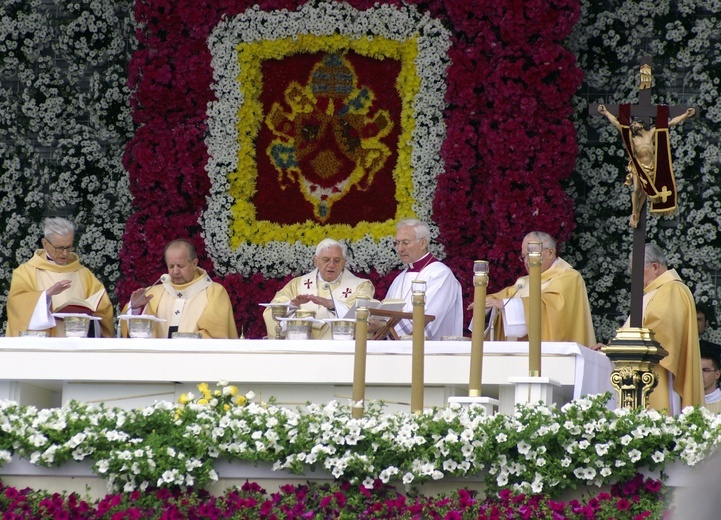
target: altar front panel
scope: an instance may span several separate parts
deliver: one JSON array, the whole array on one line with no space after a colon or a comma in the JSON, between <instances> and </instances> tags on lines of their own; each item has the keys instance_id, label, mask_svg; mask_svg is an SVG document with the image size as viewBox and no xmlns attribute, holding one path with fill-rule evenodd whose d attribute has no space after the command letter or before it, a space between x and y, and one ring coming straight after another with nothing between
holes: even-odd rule
<instances>
[{"instance_id":1,"label":"altar front panel","mask_svg":"<svg viewBox=\"0 0 721 520\"><path fill-rule=\"evenodd\" d=\"M354 361L354 341L286 341L264 340L32 338L18 338L0 338L0 397L16 400L24 404L48 405L48 391L55 405L74 399L129 408L147 405L159 400L176 401L181 393L194 390L198 382L214 383L223 380L236 384L243 392L252 391L265 401L274 396L279 404L294 405L309 402L350 401ZM542 374L560 382L559 403L586 394L610 390L609 375L613 367L606 356L572 343L543 343ZM368 345L366 377L367 399L387 401L389 411L409 410L412 342L407 341L370 341ZM425 406L443 406L451 395L466 395L470 368L470 341L426 342L425 361ZM501 399L503 412L511 412L509 377L528 376L528 344L523 342L488 342L484 344L483 395Z\"/></svg>"}]
</instances>

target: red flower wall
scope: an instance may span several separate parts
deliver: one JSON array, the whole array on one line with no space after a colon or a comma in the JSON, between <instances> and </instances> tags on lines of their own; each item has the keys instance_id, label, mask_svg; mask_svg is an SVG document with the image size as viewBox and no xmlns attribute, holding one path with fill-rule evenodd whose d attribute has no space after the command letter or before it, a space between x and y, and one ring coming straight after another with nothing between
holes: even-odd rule
<instances>
[{"instance_id":1,"label":"red flower wall","mask_svg":"<svg viewBox=\"0 0 721 520\"><path fill-rule=\"evenodd\" d=\"M442 151L446 171L439 177L433 207L447 262L463 285L466 301L471 301L471 266L474 259L486 259L491 263L490 291L499 289L523 273L518 257L522 235L534 229L548 232L564 243L574 229L573 202L562 187L574 167L577 150L575 129L569 118L573 108L570 101L583 80L573 55L561 45L580 16L580 0L473 0L409 2L443 20L454 36L447 79L446 139ZM204 40L223 15L233 16L256 4L263 10L296 9L302 1L137 0L134 17L142 29L137 31L139 46L133 57L129 72L134 120L139 127L123 155L134 200L134 214L127 223L121 251L123 278L118 285L118 296L123 304L133 289L153 283L164 271L162 252L164 244L173 238L189 237L198 249L202 267L215 274L205 251L199 220L210 184L204 168L208 157L204 142L207 103L212 100L210 54ZM289 278L265 280L261 275L214 277L229 290L238 326L249 337L262 337L265 332L258 303L268 301ZM383 275L368 273L382 298L395 273ZM349 4L358 9L370 8L377 2L349 0Z\"/></svg>"}]
</instances>

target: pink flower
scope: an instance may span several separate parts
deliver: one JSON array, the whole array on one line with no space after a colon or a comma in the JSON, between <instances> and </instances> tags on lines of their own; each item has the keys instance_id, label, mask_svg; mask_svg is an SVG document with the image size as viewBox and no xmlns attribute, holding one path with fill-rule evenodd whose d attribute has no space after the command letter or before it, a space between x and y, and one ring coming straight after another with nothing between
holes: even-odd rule
<instances>
[{"instance_id":1,"label":"pink flower","mask_svg":"<svg viewBox=\"0 0 721 520\"><path fill-rule=\"evenodd\" d=\"M616 503L616 508L620 511L625 511L630 509L631 505L629 501L623 498L619 498Z\"/></svg>"}]
</instances>

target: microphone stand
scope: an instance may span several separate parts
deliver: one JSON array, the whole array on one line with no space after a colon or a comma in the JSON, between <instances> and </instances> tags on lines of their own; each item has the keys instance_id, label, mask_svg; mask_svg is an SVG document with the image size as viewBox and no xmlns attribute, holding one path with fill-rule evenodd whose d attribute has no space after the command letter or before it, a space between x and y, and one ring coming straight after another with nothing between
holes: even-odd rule
<instances>
[{"instance_id":1,"label":"microphone stand","mask_svg":"<svg viewBox=\"0 0 721 520\"><path fill-rule=\"evenodd\" d=\"M146 297L150 289L159 283L164 283L170 280L170 276L166 273L164 273L150 286L146 288L143 294L143 297ZM129 303L129 309L131 315L132 313L133 307L133 303L131 300Z\"/></svg>"},{"instance_id":2,"label":"microphone stand","mask_svg":"<svg viewBox=\"0 0 721 520\"><path fill-rule=\"evenodd\" d=\"M338 313L331 286L328 282L326 282L323 287L327 290L329 291L330 297L331 300L333 305L333 309L332 311L337 318L338 314Z\"/></svg>"},{"instance_id":3,"label":"microphone stand","mask_svg":"<svg viewBox=\"0 0 721 520\"><path fill-rule=\"evenodd\" d=\"M491 314L490 319L491 320L489 338L490 341L495 341L494 335L495 331L495 319L498 314L502 313L505 308L510 300L513 299L523 286L523 284L519 283L516 285L516 289L512 295L508 298L500 309L498 309L497 314L494 317L493 311L497 309L495 307L491 310Z\"/></svg>"}]
</instances>

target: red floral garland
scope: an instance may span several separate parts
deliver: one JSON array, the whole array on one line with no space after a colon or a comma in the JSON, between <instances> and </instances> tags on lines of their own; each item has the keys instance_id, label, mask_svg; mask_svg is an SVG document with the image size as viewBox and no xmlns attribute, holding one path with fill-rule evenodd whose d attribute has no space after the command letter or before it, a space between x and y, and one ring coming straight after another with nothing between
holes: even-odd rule
<instances>
[{"instance_id":1,"label":"red floral garland","mask_svg":"<svg viewBox=\"0 0 721 520\"><path fill-rule=\"evenodd\" d=\"M572 96L581 84L582 74L572 54L561 45L580 16L580 0L479 0L475 2L434 0L413 2L445 21L454 33L448 81L446 117L447 137L442 150L447 170L439 177L433 212L447 256L446 261L463 285L465 297L469 300L472 260L485 258L491 262L491 291L511 283L523 270L517 259L523 234L531 230L545 230L564 243L574 229L573 200L563 191L562 182L572 174L577 151L575 129L570 120ZM140 47L131 60L129 72L134 119L139 126L124 155L136 212L127 222L121 252L123 278L118 285L118 296L123 303L135 287L152 283L163 272L162 253L164 243L176 237L189 237L198 249L202 267L212 273L198 221L210 184L204 168L208 157L204 142L207 101L212 101L210 56L205 39L223 15L233 16L256 4L263 10L296 9L303 0L242 1L137 0L134 17L142 29L137 32ZM248 337L262 337L265 333L258 302L268 301L288 279L265 279L258 274L248 278L232 275L218 280L229 290L237 322ZM383 275L369 273L381 298L395 274ZM357 10L372 7L377 0L348 0Z\"/></svg>"}]
</instances>

